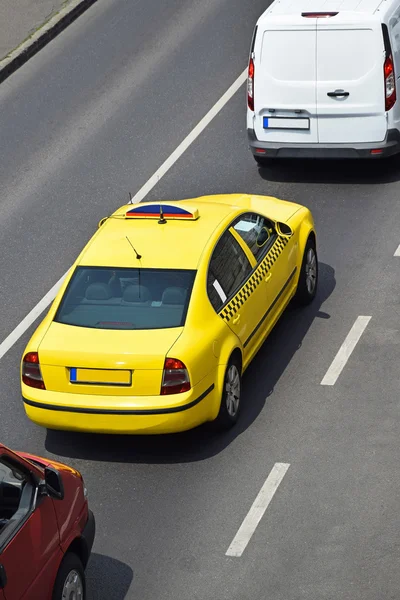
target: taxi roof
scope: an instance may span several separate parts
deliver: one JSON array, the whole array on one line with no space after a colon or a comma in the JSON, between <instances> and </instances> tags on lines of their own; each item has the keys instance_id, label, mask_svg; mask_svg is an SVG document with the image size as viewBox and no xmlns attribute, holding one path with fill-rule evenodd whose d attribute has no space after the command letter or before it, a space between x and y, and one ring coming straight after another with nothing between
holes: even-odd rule
<instances>
[{"instance_id":1,"label":"taxi roof","mask_svg":"<svg viewBox=\"0 0 400 600\"><path fill-rule=\"evenodd\" d=\"M175 206L197 208L199 215L198 219L175 220L166 218L166 224L159 224L157 218L125 218L125 214L132 209L132 205L123 206L107 219L82 252L77 263L82 266L92 266L160 268L196 269L205 246L219 225L229 216L233 217L243 211L240 200L248 195L236 195L212 196L180 201L152 202L141 203L140 206L159 204L165 206ZM136 258L135 249L141 256L140 261Z\"/></svg>"}]
</instances>

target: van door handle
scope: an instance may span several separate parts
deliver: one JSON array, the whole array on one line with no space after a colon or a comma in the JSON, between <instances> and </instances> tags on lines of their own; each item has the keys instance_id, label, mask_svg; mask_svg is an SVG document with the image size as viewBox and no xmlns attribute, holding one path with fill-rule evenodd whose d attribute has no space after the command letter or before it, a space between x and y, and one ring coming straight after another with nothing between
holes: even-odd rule
<instances>
[{"instance_id":1,"label":"van door handle","mask_svg":"<svg viewBox=\"0 0 400 600\"><path fill-rule=\"evenodd\" d=\"M347 97L349 96L349 92L347 92L341 89L339 89L332 92L329 92L327 93L328 97Z\"/></svg>"},{"instance_id":2,"label":"van door handle","mask_svg":"<svg viewBox=\"0 0 400 600\"><path fill-rule=\"evenodd\" d=\"M272 275L272 273L269 273L265 278L265 282L267 282L271 279Z\"/></svg>"},{"instance_id":3,"label":"van door handle","mask_svg":"<svg viewBox=\"0 0 400 600\"><path fill-rule=\"evenodd\" d=\"M240 320L240 314L239 314L235 316L232 321L233 324L238 324Z\"/></svg>"}]
</instances>

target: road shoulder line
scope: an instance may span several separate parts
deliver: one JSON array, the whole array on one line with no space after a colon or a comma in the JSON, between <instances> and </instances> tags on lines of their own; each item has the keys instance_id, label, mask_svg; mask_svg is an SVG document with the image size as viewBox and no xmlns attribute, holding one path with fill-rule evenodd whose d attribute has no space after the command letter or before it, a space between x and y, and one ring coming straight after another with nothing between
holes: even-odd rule
<instances>
[{"instance_id":1,"label":"road shoulder line","mask_svg":"<svg viewBox=\"0 0 400 600\"><path fill-rule=\"evenodd\" d=\"M93 4L98 0L72 0L46 23L15 49L10 52L4 59L0 61L0 84L6 79L52 40L70 24Z\"/></svg>"}]
</instances>

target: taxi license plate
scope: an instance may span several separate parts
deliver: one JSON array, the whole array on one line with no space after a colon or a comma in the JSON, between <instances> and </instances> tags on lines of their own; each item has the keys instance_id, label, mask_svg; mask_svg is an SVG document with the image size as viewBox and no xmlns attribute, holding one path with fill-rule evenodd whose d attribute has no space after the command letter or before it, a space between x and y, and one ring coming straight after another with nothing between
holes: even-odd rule
<instances>
[{"instance_id":1,"label":"taxi license plate","mask_svg":"<svg viewBox=\"0 0 400 600\"><path fill-rule=\"evenodd\" d=\"M132 379L132 372L128 370L118 370L96 369L74 368L70 368L70 382L78 384L104 385L125 386L130 386Z\"/></svg>"}]
</instances>

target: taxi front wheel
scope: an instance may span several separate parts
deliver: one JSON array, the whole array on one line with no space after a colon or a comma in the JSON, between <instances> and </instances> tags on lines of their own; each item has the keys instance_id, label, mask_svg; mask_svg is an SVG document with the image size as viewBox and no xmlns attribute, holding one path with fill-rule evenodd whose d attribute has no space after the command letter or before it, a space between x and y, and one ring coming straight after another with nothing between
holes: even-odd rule
<instances>
[{"instance_id":1,"label":"taxi front wheel","mask_svg":"<svg viewBox=\"0 0 400 600\"><path fill-rule=\"evenodd\" d=\"M222 395L220 409L215 422L218 428L227 430L232 427L237 421L239 416L241 405L241 367L240 360L236 357L232 357L229 362L225 374Z\"/></svg>"},{"instance_id":2,"label":"taxi front wheel","mask_svg":"<svg viewBox=\"0 0 400 600\"><path fill-rule=\"evenodd\" d=\"M312 302L315 297L317 291L318 277L318 262L315 242L313 238L309 236L305 249L295 298L296 302L301 305L306 305Z\"/></svg>"}]
</instances>

